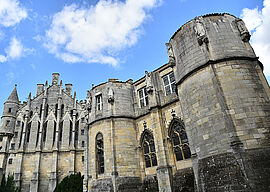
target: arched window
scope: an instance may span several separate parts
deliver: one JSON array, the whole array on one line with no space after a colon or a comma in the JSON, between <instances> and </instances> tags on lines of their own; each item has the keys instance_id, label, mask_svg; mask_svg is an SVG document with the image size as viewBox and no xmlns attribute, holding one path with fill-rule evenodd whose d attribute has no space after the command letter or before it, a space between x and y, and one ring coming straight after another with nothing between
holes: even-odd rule
<instances>
[{"instance_id":1,"label":"arched window","mask_svg":"<svg viewBox=\"0 0 270 192\"><path fill-rule=\"evenodd\" d=\"M96 157L97 169L97 173L99 174L103 174L104 172L104 154L103 135L100 133L98 133L96 137Z\"/></svg>"},{"instance_id":2,"label":"arched window","mask_svg":"<svg viewBox=\"0 0 270 192\"><path fill-rule=\"evenodd\" d=\"M157 160L156 156L155 145L153 135L152 133L147 131L148 132L145 132L143 137L142 144L144 156L146 168L148 167L157 166Z\"/></svg>"},{"instance_id":3,"label":"arched window","mask_svg":"<svg viewBox=\"0 0 270 192\"><path fill-rule=\"evenodd\" d=\"M191 156L190 147L189 149L189 144L186 132L183 124L178 121L176 121L171 125L170 137L172 141L173 149L177 161L178 161L190 158Z\"/></svg>"}]
</instances>

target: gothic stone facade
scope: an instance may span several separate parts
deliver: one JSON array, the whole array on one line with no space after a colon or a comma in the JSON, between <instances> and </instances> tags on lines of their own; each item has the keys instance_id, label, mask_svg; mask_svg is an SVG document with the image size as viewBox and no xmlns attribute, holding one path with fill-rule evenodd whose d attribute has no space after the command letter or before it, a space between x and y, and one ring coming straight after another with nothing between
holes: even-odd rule
<instances>
[{"instance_id":1,"label":"gothic stone facade","mask_svg":"<svg viewBox=\"0 0 270 192\"><path fill-rule=\"evenodd\" d=\"M84 176L84 191L99 192L144 192L225 191L270 191L270 101L270 90L262 71L264 66L259 62L249 42L250 35L242 20L229 14L211 14L195 18L179 28L166 44L169 62L152 72L145 72L145 76L135 82L131 80L124 82L112 79L87 91L87 99L77 102L75 92L72 96L72 84L67 84L62 90L62 80L59 84L59 74L54 73L51 85L38 84L36 95L32 98L30 94L27 102L19 103L16 86L5 103L0 128L1 137L0 160L1 173L14 174L16 185L21 187L23 191L52 191L65 176L75 172L81 172Z\"/></svg>"}]
</instances>

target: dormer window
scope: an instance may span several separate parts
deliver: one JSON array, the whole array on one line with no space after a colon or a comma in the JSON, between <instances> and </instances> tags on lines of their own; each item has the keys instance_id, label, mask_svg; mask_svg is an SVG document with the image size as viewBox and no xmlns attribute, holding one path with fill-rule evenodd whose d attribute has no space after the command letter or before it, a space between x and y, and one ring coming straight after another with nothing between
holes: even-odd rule
<instances>
[{"instance_id":1,"label":"dormer window","mask_svg":"<svg viewBox=\"0 0 270 192\"><path fill-rule=\"evenodd\" d=\"M138 90L138 92L140 104L141 107L147 106L149 103L148 94L146 90L146 87L143 88Z\"/></svg>"},{"instance_id":2,"label":"dormer window","mask_svg":"<svg viewBox=\"0 0 270 192\"><path fill-rule=\"evenodd\" d=\"M96 97L96 104L97 108L95 108L99 111L102 110L102 95L101 94L97 96Z\"/></svg>"},{"instance_id":3,"label":"dormer window","mask_svg":"<svg viewBox=\"0 0 270 192\"><path fill-rule=\"evenodd\" d=\"M175 80L174 73L172 72L162 77L164 85L164 88L166 96L167 96L175 92L175 88L176 88L175 84Z\"/></svg>"}]
</instances>

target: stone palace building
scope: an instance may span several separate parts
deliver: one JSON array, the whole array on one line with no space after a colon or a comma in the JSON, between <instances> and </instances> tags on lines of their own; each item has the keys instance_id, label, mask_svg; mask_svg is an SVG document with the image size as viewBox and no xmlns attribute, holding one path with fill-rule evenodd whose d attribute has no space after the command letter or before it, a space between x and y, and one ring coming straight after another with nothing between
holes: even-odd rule
<instances>
[{"instance_id":1,"label":"stone palace building","mask_svg":"<svg viewBox=\"0 0 270 192\"><path fill-rule=\"evenodd\" d=\"M29 95L28 101L19 102L16 86L5 102L0 128L0 175L13 174L17 186L21 187L23 192L51 192L60 181L69 174L80 172L84 175L84 191L99 192L180 192L197 191L201 192L224 191L270 191L270 89L263 73L263 66L258 59L249 43L250 35L241 19L229 14L225 13L204 15L191 20L179 28L166 44L169 62L152 72L145 72L145 76L135 82L131 79L123 82L116 79L110 79L106 82L93 87L87 93L87 98L83 101L76 100L76 92L72 93L72 84L63 84L58 73L53 73L51 83L38 84L35 96Z\"/></svg>"}]
</instances>

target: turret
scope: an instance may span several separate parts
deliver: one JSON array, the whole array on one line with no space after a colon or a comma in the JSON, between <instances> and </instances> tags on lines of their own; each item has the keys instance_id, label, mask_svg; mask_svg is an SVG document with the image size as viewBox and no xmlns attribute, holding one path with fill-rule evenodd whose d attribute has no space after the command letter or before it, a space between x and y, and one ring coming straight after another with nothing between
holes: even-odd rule
<instances>
[{"instance_id":1,"label":"turret","mask_svg":"<svg viewBox=\"0 0 270 192\"><path fill-rule=\"evenodd\" d=\"M19 100L17 92L16 85L15 86L15 87L10 95L4 104L4 108L2 117L1 118L0 130L0 134L13 134L16 120L16 116L19 105Z\"/></svg>"},{"instance_id":2,"label":"turret","mask_svg":"<svg viewBox=\"0 0 270 192\"><path fill-rule=\"evenodd\" d=\"M213 14L195 18L183 25L172 37L167 45L169 60L176 74L176 82L179 98L183 111L185 124L192 154L194 173L198 191L269 191L269 172L265 172L265 165L270 165L270 133L269 113L270 104L268 95L269 89L262 72L263 67L256 56L249 42L250 35L242 20L229 14Z\"/></svg>"}]
</instances>

